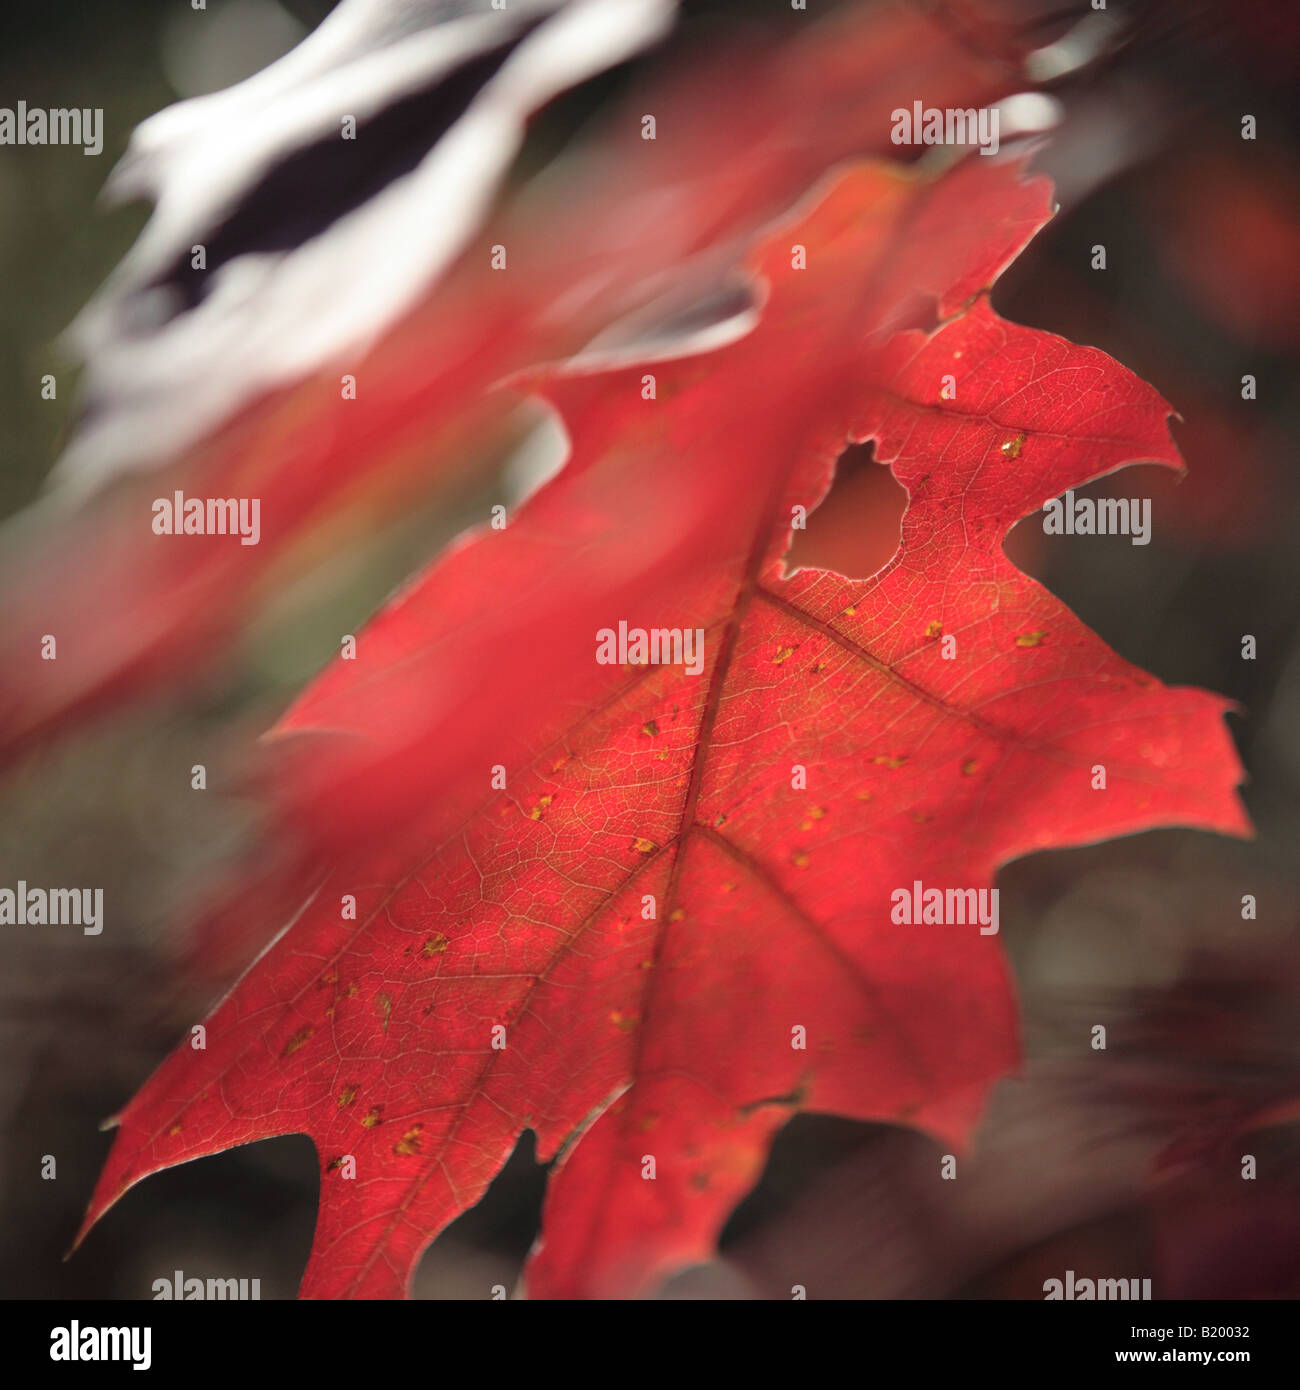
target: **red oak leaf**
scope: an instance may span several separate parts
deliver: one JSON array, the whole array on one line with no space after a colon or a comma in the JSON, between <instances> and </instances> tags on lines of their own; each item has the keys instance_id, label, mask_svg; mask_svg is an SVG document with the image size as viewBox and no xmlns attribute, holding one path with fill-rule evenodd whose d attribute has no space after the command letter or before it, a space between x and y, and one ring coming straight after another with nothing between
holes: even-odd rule
<instances>
[{"instance_id":1,"label":"red oak leaf","mask_svg":"<svg viewBox=\"0 0 1300 1390\"><path fill-rule=\"evenodd\" d=\"M481 1195L526 1127L557 1166L527 1284L534 1296L632 1296L710 1251L723 1221L760 1172L772 1134L800 1108L920 1126L955 1145L966 1141L989 1086L1018 1060L1014 999L999 942L977 925L905 925L894 919L898 889L990 889L998 866L1023 853L1174 823L1245 834L1235 757L1216 696L1166 687L1125 663L1002 553L1008 530L1052 497L1136 459L1177 467L1165 401L1105 355L998 319L984 292L1049 214L1046 182L978 156L930 181L871 165L852 168L750 261L765 299L754 331L704 357L550 374L538 384L562 414L573 444L569 465L501 530L468 539L387 610L285 720L278 738L310 747L320 766L289 802L334 861L313 901L208 1019L206 1051L176 1051L126 1109L86 1226L147 1173L266 1136L307 1132L322 1161L321 1207L304 1296L399 1296L432 1236ZM793 523L824 496L845 443L870 441L910 496L897 555L868 581L783 565ZM702 631L702 662L640 665L593 661L599 628ZM916 328L922 299L937 307L938 328Z\"/></svg>"}]
</instances>

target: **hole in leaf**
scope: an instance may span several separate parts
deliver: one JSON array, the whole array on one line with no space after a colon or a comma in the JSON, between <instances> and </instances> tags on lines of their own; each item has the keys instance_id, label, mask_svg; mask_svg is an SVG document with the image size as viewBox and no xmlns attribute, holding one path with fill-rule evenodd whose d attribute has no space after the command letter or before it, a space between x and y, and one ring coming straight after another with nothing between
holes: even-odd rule
<instances>
[{"instance_id":1,"label":"hole in leaf","mask_svg":"<svg viewBox=\"0 0 1300 1390\"><path fill-rule=\"evenodd\" d=\"M849 445L838 459L832 487L823 502L807 518L806 530L795 530L784 567L787 574L800 567L829 569L852 578L868 578L890 562L898 547L901 521L908 502L906 490L895 480L890 468L875 461L872 443Z\"/></svg>"}]
</instances>

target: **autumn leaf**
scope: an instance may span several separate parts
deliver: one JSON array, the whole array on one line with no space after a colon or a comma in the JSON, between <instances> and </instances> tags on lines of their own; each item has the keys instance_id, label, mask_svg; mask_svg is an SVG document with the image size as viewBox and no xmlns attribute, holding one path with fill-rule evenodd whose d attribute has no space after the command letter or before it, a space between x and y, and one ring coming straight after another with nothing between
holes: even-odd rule
<instances>
[{"instance_id":1,"label":"autumn leaf","mask_svg":"<svg viewBox=\"0 0 1300 1390\"><path fill-rule=\"evenodd\" d=\"M309 1133L322 1165L320 1213L303 1296L401 1296L425 1245L483 1192L526 1128L555 1166L527 1286L533 1296L629 1296L709 1253L726 1218L760 1173L772 1135L800 1109L913 1125L956 1147L967 1142L989 1086L1018 1062L1015 1002L1000 942L978 925L900 924L890 906L901 889L990 890L999 865L1028 852L1173 824L1246 834L1223 699L1163 685L1124 662L1002 553L1009 528L1059 494L1137 459L1178 468L1164 400L1101 352L1000 320L986 290L1049 214L1049 187L1020 168L976 157L932 179L869 164L846 170L749 259L762 309L753 330L701 357L555 370L534 382L561 414L573 445L568 465L500 530L467 538L388 608L285 718L272 745L308 752L281 805L330 866L314 899L207 1020L207 1049L178 1048L126 1108L85 1228L139 1179L164 1167L276 1134ZM897 554L870 579L784 566L793 524L825 496L844 446L868 441L909 495ZM597 633L621 627L703 634L698 675L684 642L676 664L597 663Z\"/></svg>"},{"instance_id":2,"label":"autumn leaf","mask_svg":"<svg viewBox=\"0 0 1300 1390\"><path fill-rule=\"evenodd\" d=\"M205 106L176 108L147 129L179 146L148 140L127 167L131 188L159 193L159 224L113 281L117 294L90 316L92 405L58 470L82 489L107 476L115 485L76 510L59 493L7 531L0 576L14 598L0 651L0 760L54 737L75 722L139 696L186 686L213 668L257 603L418 498L438 493L519 431L498 384L515 371L573 353L621 319L660 312L666 297L692 298L724 281L758 228L785 212L824 170L847 155L888 151L891 108L924 88L939 103L983 105L1022 82L1011 63L969 51L942 23L907 10L866 4L808 26L792 42L739 41L650 74L600 128L553 168L483 212L478 169L470 198L461 178L455 207L438 194L437 247L451 222L479 209L446 265L411 267L391 305L393 258L424 256L406 217L371 217L372 237L359 252L343 218L304 249L327 260L328 280L352 286L353 337L341 336L336 296L241 251L236 235L227 271L271 277L286 293L268 324L261 295L205 347L203 302L142 338L139 321L164 232L178 235L218 195L209 188L195 205L194 172L216 158L226 180L235 157L227 123L203 128ZM154 499L256 496L262 505L259 544L233 547L226 536L155 537L149 530ZM267 82L219 95L262 163ZM279 112L302 78L301 64L277 72ZM322 188L345 181L318 144ZM641 139L644 111L665 113L654 141ZM130 356L106 330L120 319L129 331ZM511 45L520 29L513 11L497 19ZM58 663L40 659L45 634L58 638ZM196 386L193 352L215 350ZM440 189L436 144L422 167ZM322 340L331 348L322 364L310 353ZM418 198L414 211L421 229L430 221ZM332 139L341 162L351 147Z\"/></svg>"}]
</instances>

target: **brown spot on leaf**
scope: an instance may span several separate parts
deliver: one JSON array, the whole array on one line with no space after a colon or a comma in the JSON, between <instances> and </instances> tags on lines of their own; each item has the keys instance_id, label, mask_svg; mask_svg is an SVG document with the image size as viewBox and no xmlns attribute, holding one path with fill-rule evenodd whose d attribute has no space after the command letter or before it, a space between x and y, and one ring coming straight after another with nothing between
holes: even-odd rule
<instances>
[{"instance_id":1,"label":"brown spot on leaf","mask_svg":"<svg viewBox=\"0 0 1300 1390\"><path fill-rule=\"evenodd\" d=\"M336 1101L338 1108L345 1108L354 1103L357 1095L358 1087L354 1084L348 1084L343 1087L338 1096Z\"/></svg>"},{"instance_id":2,"label":"brown spot on leaf","mask_svg":"<svg viewBox=\"0 0 1300 1390\"><path fill-rule=\"evenodd\" d=\"M421 1147L421 1136L423 1125L415 1124L405 1132L403 1136L393 1147L393 1154L400 1156L410 1156L419 1152Z\"/></svg>"},{"instance_id":3,"label":"brown spot on leaf","mask_svg":"<svg viewBox=\"0 0 1300 1390\"><path fill-rule=\"evenodd\" d=\"M382 1104L371 1108L361 1120L361 1124L368 1129L374 1128L382 1123Z\"/></svg>"},{"instance_id":4,"label":"brown spot on leaf","mask_svg":"<svg viewBox=\"0 0 1300 1390\"><path fill-rule=\"evenodd\" d=\"M290 1038L282 1052L282 1058L287 1058L300 1049L313 1034L315 1029L311 1026L307 1026L301 1029Z\"/></svg>"}]
</instances>

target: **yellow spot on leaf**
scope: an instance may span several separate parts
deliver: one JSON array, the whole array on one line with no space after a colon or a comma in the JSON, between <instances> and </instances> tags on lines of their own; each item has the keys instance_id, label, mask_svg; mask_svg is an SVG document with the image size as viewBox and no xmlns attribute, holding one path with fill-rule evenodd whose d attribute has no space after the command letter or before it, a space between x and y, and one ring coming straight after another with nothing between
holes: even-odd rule
<instances>
[{"instance_id":1,"label":"yellow spot on leaf","mask_svg":"<svg viewBox=\"0 0 1300 1390\"><path fill-rule=\"evenodd\" d=\"M643 854L648 854L653 852L657 847L655 842L643 837L636 837L632 843L632 848L637 852Z\"/></svg>"},{"instance_id":2,"label":"yellow spot on leaf","mask_svg":"<svg viewBox=\"0 0 1300 1390\"><path fill-rule=\"evenodd\" d=\"M1019 458L1027 437L1023 432L1011 439L1006 441L1000 446L1002 454L1006 457L1013 460Z\"/></svg>"},{"instance_id":3,"label":"yellow spot on leaf","mask_svg":"<svg viewBox=\"0 0 1300 1390\"><path fill-rule=\"evenodd\" d=\"M772 664L781 664L794 652L794 647L790 646L786 646L779 650L772 660Z\"/></svg>"},{"instance_id":4,"label":"yellow spot on leaf","mask_svg":"<svg viewBox=\"0 0 1300 1390\"><path fill-rule=\"evenodd\" d=\"M381 1115L383 1106L375 1106L370 1109L362 1119L361 1124L368 1129L373 1128L382 1123Z\"/></svg>"},{"instance_id":5,"label":"yellow spot on leaf","mask_svg":"<svg viewBox=\"0 0 1300 1390\"><path fill-rule=\"evenodd\" d=\"M281 1055L286 1058L301 1048L312 1035L314 1031L314 1027L308 1026L301 1029L290 1038Z\"/></svg>"},{"instance_id":6,"label":"yellow spot on leaf","mask_svg":"<svg viewBox=\"0 0 1300 1390\"><path fill-rule=\"evenodd\" d=\"M1017 646L1022 648L1035 647L1040 644L1046 633L1042 630L1023 633L1017 636L1015 640Z\"/></svg>"},{"instance_id":7,"label":"yellow spot on leaf","mask_svg":"<svg viewBox=\"0 0 1300 1390\"><path fill-rule=\"evenodd\" d=\"M658 736L659 728L656 721L652 719L646 722L642 727L642 733L650 737Z\"/></svg>"},{"instance_id":8,"label":"yellow spot on leaf","mask_svg":"<svg viewBox=\"0 0 1300 1390\"><path fill-rule=\"evenodd\" d=\"M406 1131L401 1140L393 1146L393 1153L399 1156L409 1156L420 1152L422 1125L416 1124Z\"/></svg>"},{"instance_id":9,"label":"yellow spot on leaf","mask_svg":"<svg viewBox=\"0 0 1300 1390\"><path fill-rule=\"evenodd\" d=\"M425 940L420 949L420 954L427 958L446 951L449 945L449 939L445 934L437 933Z\"/></svg>"},{"instance_id":10,"label":"yellow spot on leaf","mask_svg":"<svg viewBox=\"0 0 1300 1390\"><path fill-rule=\"evenodd\" d=\"M925 636L932 639L941 635L943 630L942 622L936 619L929 622L925 629Z\"/></svg>"},{"instance_id":11,"label":"yellow spot on leaf","mask_svg":"<svg viewBox=\"0 0 1300 1390\"><path fill-rule=\"evenodd\" d=\"M978 770L979 764L976 759L968 759L963 763L962 770L963 775L969 776L974 774Z\"/></svg>"},{"instance_id":12,"label":"yellow spot on leaf","mask_svg":"<svg viewBox=\"0 0 1300 1390\"><path fill-rule=\"evenodd\" d=\"M874 764L895 770L904 765L907 759L903 756L893 757L885 755L880 755L873 759Z\"/></svg>"},{"instance_id":13,"label":"yellow spot on leaf","mask_svg":"<svg viewBox=\"0 0 1300 1390\"><path fill-rule=\"evenodd\" d=\"M554 799L552 795L546 795L541 797L528 813L529 818L536 821L541 819L544 811L551 804Z\"/></svg>"},{"instance_id":14,"label":"yellow spot on leaf","mask_svg":"<svg viewBox=\"0 0 1300 1390\"><path fill-rule=\"evenodd\" d=\"M357 1093L357 1086L353 1085L346 1085L341 1091L337 1098L337 1104L338 1108L345 1108L354 1103Z\"/></svg>"}]
</instances>

